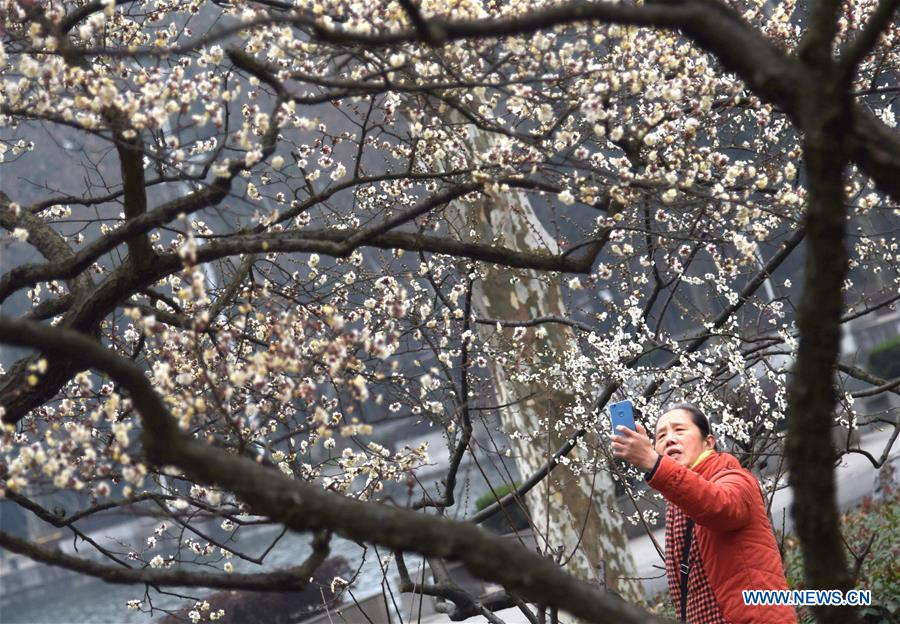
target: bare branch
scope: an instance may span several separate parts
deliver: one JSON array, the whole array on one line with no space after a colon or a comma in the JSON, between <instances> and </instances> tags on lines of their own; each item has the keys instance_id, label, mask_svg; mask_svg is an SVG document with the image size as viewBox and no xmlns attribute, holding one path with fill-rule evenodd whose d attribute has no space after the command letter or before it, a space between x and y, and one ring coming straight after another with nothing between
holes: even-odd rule
<instances>
[{"instance_id":1,"label":"bare branch","mask_svg":"<svg viewBox=\"0 0 900 624\"><path fill-rule=\"evenodd\" d=\"M590 621L601 622L611 619L625 623L646 623L659 621L639 608L606 594L561 570L556 564L517 545L494 538L472 525L362 502L320 489L261 466L249 459L228 454L189 437L180 431L161 398L155 392L143 373L128 360L119 356L79 333L0 317L0 340L10 344L33 347L63 358L78 357L83 364L103 371L129 391L143 421L144 447L148 460L158 465L176 465L190 478L229 489L248 504L254 513L267 516L297 531L331 530L349 539L378 543L394 550L418 552L425 555L462 561L476 574L538 603L556 606ZM4 537L4 544L15 544ZM258 487L265 481L267 488Z\"/></svg>"},{"instance_id":2,"label":"bare branch","mask_svg":"<svg viewBox=\"0 0 900 624\"><path fill-rule=\"evenodd\" d=\"M549 458L542 468L534 473L515 490L505 495L495 502L472 516L469 521L475 524L479 524L508 507L516 503L521 505L525 495L537 485L559 465L559 460L569 454L578 445L578 440L586 434L586 429L580 429L568 437L567 441Z\"/></svg>"},{"instance_id":3,"label":"bare branch","mask_svg":"<svg viewBox=\"0 0 900 624\"><path fill-rule=\"evenodd\" d=\"M28 557L38 562L67 569L115 584L145 584L167 586L200 587L262 591L299 591L306 587L312 574L328 555L330 538L326 532L318 533L313 542L313 554L300 566L272 572L254 574L232 573L193 572L181 569L112 567L87 559L69 555L57 549L38 546L0 531L0 545L8 550Z\"/></svg>"},{"instance_id":4,"label":"bare branch","mask_svg":"<svg viewBox=\"0 0 900 624\"><path fill-rule=\"evenodd\" d=\"M863 369L848 363L838 361L836 365L837 369L852 377L866 382L874 386L877 392L872 392L873 388L861 392L870 393L861 396L873 396L879 393L888 391L896 394L900 394L900 390L896 389L894 382L886 380ZM860 395L854 394L855 397Z\"/></svg>"},{"instance_id":5,"label":"bare branch","mask_svg":"<svg viewBox=\"0 0 900 624\"><path fill-rule=\"evenodd\" d=\"M850 454L859 454L865 456L870 462L875 469L880 469L888 460L894 444L900 434L900 419L894 423L894 429L882 452L880 457L877 459L870 453L864 449L860 448L847 448L844 452Z\"/></svg>"},{"instance_id":6,"label":"bare branch","mask_svg":"<svg viewBox=\"0 0 900 624\"><path fill-rule=\"evenodd\" d=\"M898 377L881 385L866 390L854 392L850 395L854 398L859 398L873 396L900 387L900 377Z\"/></svg>"}]
</instances>

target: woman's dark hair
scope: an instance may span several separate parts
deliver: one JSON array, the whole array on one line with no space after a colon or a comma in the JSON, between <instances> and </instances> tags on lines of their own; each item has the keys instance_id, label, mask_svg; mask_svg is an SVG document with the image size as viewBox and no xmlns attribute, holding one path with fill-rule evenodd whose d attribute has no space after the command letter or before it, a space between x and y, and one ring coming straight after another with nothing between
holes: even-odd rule
<instances>
[{"instance_id":1,"label":"woman's dark hair","mask_svg":"<svg viewBox=\"0 0 900 624\"><path fill-rule=\"evenodd\" d=\"M691 414L692 421L697 426L701 433L701 439L704 439L711 434L711 430L709 420L699 407L689 402L682 402L667 406L663 413L667 413L676 410L684 410Z\"/></svg>"}]
</instances>

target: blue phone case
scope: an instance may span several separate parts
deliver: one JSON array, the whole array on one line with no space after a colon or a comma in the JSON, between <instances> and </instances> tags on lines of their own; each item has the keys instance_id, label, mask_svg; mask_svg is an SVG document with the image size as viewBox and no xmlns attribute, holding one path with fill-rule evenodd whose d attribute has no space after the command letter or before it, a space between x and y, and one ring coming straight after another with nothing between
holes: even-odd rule
<instances>
[{"instance_id":1,"label":"blue phone case","mask_svg":"<svg viewBox=\"0 0 900 624\"><path fill-rule=\"evenodd\" d=\"M611 417L612 427L612 434L616 435L618 426L622 425L636 431L636 427L634 419L633 406L631 400L626 400L619 402L610 404L609 408Z\"/></svg>"}]
</instances>

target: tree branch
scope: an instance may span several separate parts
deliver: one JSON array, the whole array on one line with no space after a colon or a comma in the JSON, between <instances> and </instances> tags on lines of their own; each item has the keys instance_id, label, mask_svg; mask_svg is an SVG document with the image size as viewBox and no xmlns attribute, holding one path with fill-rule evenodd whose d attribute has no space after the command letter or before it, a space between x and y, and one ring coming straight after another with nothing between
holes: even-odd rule
<instances>
[{"instance_id":1,"label":"tree branch","mask_svg":"<svg viewBox=\"0 0 900 624\"><path fill-rule=\"evenodd\" d=\"M409 232L389 232L371 238L365 241L366 246L389 250L396 249L434 253L498 264L510 267L584 274L590 273L597 253L597 244L605 241L598 241L578 257L567 257L563 254L545 254L522 252L509 248L486 244L461 242L450 238L430 236ZM227 256L243 253L274 252L311 252L338 257L347 257L356 247L346 246L347 235L345 231L333 230L303 230L263 235L242 235L204 245L197 252L198 262L205 262Z\"/></svg>"},{"instance_id":2,"label":"tree branch","mask_svg":"<svg viewBox=\"0 0 900 624\"><path fill-rule=\"evenodd\" d=\"M425 20L425 31L421 25L407 30L386 33L364 34L337 27L324 27L313 15L306 13L266 15L208 33L184 44L163 50L153 47L117 50L104 47L77 51L84 56L101 55L118 57L167 56L189 52L233 36L241 31L273 24L289 24L311 31L316 39L322 42L345 45L390 46L418 42L437 46L453 40L492 38L527 34L564 25L595 21L606 23L678 30L718 58L726 70L736 73L760 97L775 104L796 122L804 95L815 80L796 57L789 56L776 45L743 20L737 12L716 0L680 0L636 6L622 3L574 1L510 18L448 21L439 19ZM890 137L890 130L857 105L852 112L857 121L850 129L851 157L882 189L896 200L900 199L900 138L882 144L879 138ZM829 8L824 15L833 14Z\"/></svg>"},{"instance_id":3,"label":"tree branch","mask_svg":"<svg viewBox=\"0 0 900 624\"><path fill-rule=\"evenodd\" d=\"M876 7L866 24L856 37L845 45L838 58L838 70L840 78L845 85L849 86L856 68L873 49L889 23L900 2L900 0L881 0Z\"/></svg>"},{"instance_id":4,"label":"tree branch","mask_svg":"<svg viewBox=\"0 0 900 624\"><path fill-rule=\"evenodd\" d=\"M542 468L534 473L515 490L505 495L495 502L469 518L470 523L479 524L515 503L522 504L525 495L537 485L559 465L559 460L570 453L577 445L579 439L586 434L586 429L580 429L569 436L567 440L545 463Z\"/></svg>"},{"instance_id":5,"label":"tree branch","mask_svg":"<svg viewBox=\"0 0 900 624\"><path fill-rule=\"evenodd\" d=\"M753 294L787 258L805 237L805 229L801 228L793 232L778 251L767 262L742 289L737 301L720 312L713 321L709 329L704 329L699 334L695 336L681 352L676 354L662 366L666 369L670 368L679 362L684 354L695 352L711 337L710 329L718 329L727 322L730 317L748 301ZM643 396L648 397L655 393L663 383L662 378L656 378L643 391Z\"/></svg>"},{"instance_id":6,"label":"tree branch","mask_svg":"<svg viewBox=\"0 0 900 624\"><path fill-rule=\"evenodd\" d=\"M131 140L125 138L123 134L117 129L114 133L114 139L119 158L124 197L123 204L126 219L130 220L141 217L147 213L146 183L143 163L144 153L139 134ZM155 253L152 248L147 231L140 234L129 237L126 241L128 249L128 260L138 269L152 263Z\"/></svg>"},{"instance_id":7,"label":"tree branch","mask_svg":"<svg viewBox=\"0 0 900 624\"><path fill-rule=\"evenodd\" d=\"M612 620L626 624L659 621L641 609L607 594L561 570L556 564L520 546L486 534L475 526L351 499L291 478L261 466L252 460L228 454L191 438L179 430L161 397L157 395L141 370L131 362L80 333L44 326L36 323L0 317L0 340L10 344L33 347L62 358L77 358L85 365L101 370L129 391L143 422L142 436L147 459L157 465L173 465L198 482L215 484L231 491L249 505L253 513L267 516L295 531L331 530L349 539L377 543L394 550L418 552L424 555L462 561L474 573L486 580L496 582L531 601L558 607L594 623Z\"/></svg>"},{"instance_id":8,"label":"tree branch","mask_svg":"<svg viewBox=\"0 0 900 624\"><path fill-rule=\"evenodd\" d=\"M318 532L313 541L313 553L299 566L278 571L259 574L195 572L179 569L111 567L91 560L66 554L58 549L39 546L0 531L0 546L44 564L68 569L78 573L98 578L108 583L121 584L144 584L168 586L199 587L261 591L298 591L306 588L314 571L325 559L329 552L329 538L327 532Z\"/></svg>"},{"instance_id":9,"label":"tree branch","mask_svg":"<svg viewBox=\"0 0 900 624\"><path fill-rule=\"evenodd\" d=\"M16 226L23 227L28 233L28 242L46 259L51 263L71 261L75 255L72 249L58 233L48 223L23 208L17 216L9 209L11 202L9 197L0 190L0 225L11 232ZM90 290L93 282L87 274L66 281L70 291Z\"/></svg>"}]
</instances>

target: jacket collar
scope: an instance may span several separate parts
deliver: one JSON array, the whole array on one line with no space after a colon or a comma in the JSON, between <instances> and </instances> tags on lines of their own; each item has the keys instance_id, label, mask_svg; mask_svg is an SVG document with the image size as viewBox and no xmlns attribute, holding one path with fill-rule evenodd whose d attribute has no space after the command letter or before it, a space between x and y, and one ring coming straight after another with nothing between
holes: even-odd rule
<instances>
[{"instance_id":1,"label":"jacket collar","mask_svg":"<svg viewBox=\"0 0 900 624\"><path fill-rule=\"evenodd\" d=\"M712 448L707 450L703 451L693 463L690 467L693 470L705 460L709 456L715 452Z\"/></svg>"},{"instance_id":2,"label":"jacket collar","mask_svg":"<svg viewBox=\"0 0 900 624\"><path fill-rule=\"evenodd\" d=\"M723 470L730 469L741 469L739 461L733 455L722 452L718 452L713 450L707 455L702 455L698 458L698 462L691 469L703 477L708 478L717 473Z\"/></svg>"}]
</instances>

